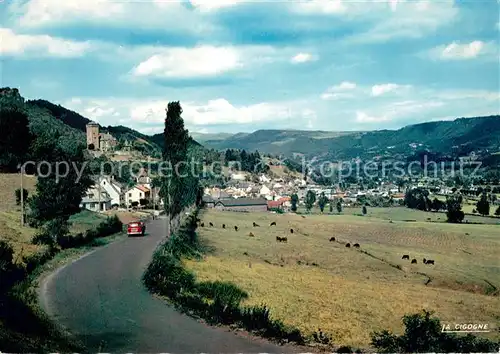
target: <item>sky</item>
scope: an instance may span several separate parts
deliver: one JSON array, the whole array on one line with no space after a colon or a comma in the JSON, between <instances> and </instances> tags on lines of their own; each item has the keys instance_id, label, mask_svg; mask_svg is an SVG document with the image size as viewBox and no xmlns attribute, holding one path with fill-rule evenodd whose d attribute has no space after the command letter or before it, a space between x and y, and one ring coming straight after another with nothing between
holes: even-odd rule
<instances>
[{"instance_id":1,"label":"sky","mask_svg":"<svg viewBox=\"0 0 500 354\"><path fill-rule=\"evenodd\" d=\"M395 129L411 124L427 121L500 114L500 3L495 0L307 0L301 1L243 0L136 0L0 0L0 86L18 87L22 95L29 99L44 99L60 104L104 125L125 125L147 134L162 132L168 101L180 101L186 126L192 132L206 133L229 132L251 132L259 129L356 130Z\"/></svg>"}]
</instances>

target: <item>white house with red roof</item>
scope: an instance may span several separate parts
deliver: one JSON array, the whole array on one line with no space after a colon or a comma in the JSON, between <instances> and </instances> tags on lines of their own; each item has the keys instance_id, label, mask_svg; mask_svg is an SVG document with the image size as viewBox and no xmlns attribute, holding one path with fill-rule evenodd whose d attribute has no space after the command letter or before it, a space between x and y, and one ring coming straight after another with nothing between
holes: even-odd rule
<instances>
[{"instance_id":1,"label":"white house with red roof","mask_svg":"<svg viewBox=\"0 0 500 354\"><path fill-rule=\"evenodd\" d=\"M141 198L142 199L146 199L150 200L151 194L151 190L147 187L143 185L135 185L126 191L125 196L125 202L127 206L129 206L133 203L135 202L140 203Z\"/></svg>"}]
</instances>

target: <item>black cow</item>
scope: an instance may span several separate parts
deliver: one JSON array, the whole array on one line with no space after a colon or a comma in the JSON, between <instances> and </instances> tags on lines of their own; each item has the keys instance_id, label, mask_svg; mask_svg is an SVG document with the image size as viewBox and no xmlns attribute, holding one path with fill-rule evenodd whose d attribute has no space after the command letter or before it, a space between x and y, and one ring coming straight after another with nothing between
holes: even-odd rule
<instances>
[{"instance_id":1,"label":"black cow","mask_svg":"<svg viewBox=\"0 0 500 354\"><path fill-rule=\"evenodd\" d=\"M292 233L293 235L294 231L293 229L292 229L290 229L290 233Z\"/></svg>"},{"instance_id":2,"label":"black cow","mask_svg":"<svg viewBox=\"0 0 500 354\"><path fill-rule=\"evenodd\" d=\"M360 245L357 243L353 245L353 247L358 248L360 248Z\"/></svg>"},{"instance_id":3,"label":"black cow","mask_svg":"<svg viewBox=\"0 0 500 354\"><path fill-rule=\"evenodd\" d=\"M272 226L276 226L276 222L273 222L269 225Z\"/></svg>"},{"instance_id":4,"label":"black cow","mask_svg":"<svg viewBox=\"0 0 500 354\"><path fill-rule=\"evenodd\" d=\"M254 237L254 235L251 231L249 234L250 237Z\"/></svg>"},{"instance_id":5,"label":"black cow","mask_svg":"<svg viewBox=\"0 0 500 354\"><path fill-rule=\"evenodd\" d=\"M224 225L223 223L222 228L225 229L225 224Z\"/></svg>"},{"instance_id":6,"label":"black cow","mask_svg":"<svg viewBox=\"0 0 500 354\"><path fill-rule=\"evenodd\" d=\"M350 246L350 243L347 243L345 246L345 247L350 248L351 244Z\"/></svg>"},{"instance_id":7,"label":"black cow","mask_svg":"<svg viewBox=\"0 0 500 354\"><path fill-rule=\"evenodd\" d=\"M253 223L253 227L259 227L259 225L254 222Z\"/></svg>"},{"instance_id":8,"label":"black cow","mask_svg":"<svg viewBox=\"0 0 500 354\"><path fill-rule=\"evenodd\" d=\"M408 259L409 261L409 255L403 255L402 258L403 260Z\"/></svg>"},{"instance_id":9,"label":"black cow","mask_svg":"<svg viewBox=\"0 0 500 354\"><path fill-rule=\"evenodd\" d=\"M423 259L423 263L426 264L427 261L424 257Z\"/></svg>"},{"instance_id":10,"label":"black cow","mask_svg":"<svg viewBox=\"0 0 500 354\"><path fill-rule=\"evenodd\" d=\"M335 237L332 237L328 240L331 242L335 241Z\"/></svg>"},{"instance_id":11,"label":"black cow","mask_svg":"<svg viewBox=\"0 0 500 354\"><path fill-rule=\"evenodd\" d=\"M235 231L238 231L238 227L236 226L234 226Z\"/></svg>"},{"instance_id":12,"label":"black cow","mask_svg":"<svg viewBox=\"0 0 500 354\"><path fill-rule=\"evenodd\" d=\"M212 228L214 226L212 222L209 223L209 224Z\"/></svg>"},{"instance_id":13,"label":"black cow","mask_svg":"<svg viewBox=\"0 0 500 354\"><path fill-rule=\"evenodd\" d=\"M427 260L426 264L430 264L429 265L431 264L434 265L434 263L435 265L434 260Z\"/></svg>"},{"instance_id":14,"label":"black cow","mask_svg":"<svg viewBox=\"0 0 500 354\"><path fill-rule=\"evenodd\" d=\"M204 223L200 223L202 224L199 226L204 227Z\"/></svg>"},{"instance_id":15,"label":"black cow","mask_svg":"<svg viewBox=\"0 0 500 354\"><path fill-rule=\"evenodd\" d=\"M416 259L412 259L411 264L417 264L417 260Z\"/></svg>"},{"instance_id":16,"label":"black cow","mask_svg":"<svg viewBox=\"0 0 500 354\"><path fill-rule=\"evenodd\" d=\"M287 237L281 237L277 236L276 239L277 242L285 242L286 244L287 240Z\"/></svg>"}]
</instances>

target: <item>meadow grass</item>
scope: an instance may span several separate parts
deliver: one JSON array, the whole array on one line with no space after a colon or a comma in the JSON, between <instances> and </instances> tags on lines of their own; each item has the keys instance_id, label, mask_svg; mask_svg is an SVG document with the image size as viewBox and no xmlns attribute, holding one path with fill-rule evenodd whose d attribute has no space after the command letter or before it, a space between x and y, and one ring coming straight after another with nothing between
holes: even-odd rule
<instances>
[{"instance_id":1,"label":"meadow grass","mask_svg":"<svg viewBox=\"0 0 500 354\"><path fill-rule=\"evenodd\" d=\"M500 301L497 290L500 286L500 276L498 226L488 225L456 225L444 223L389 221L382 218L347 215L306 215L259 213L235 213L210 210L203 213L204 228L197 228L201 239L212 251L201 261L185 260L186 267L194 271L199 280L232 281L251 295L244 303L249 305L268 304L272 316L300 329L307 335L319 329L333 336L334 344L368 347L371 331L386 329L402 332L401 318L404 314L417 312L424 308L435 311L442 321L472 322L479 321L497 324L500 318ZM417 265L401 260L403 253L417 259ZM346 242L361 244L360 250L345 247ZM435 266L422 264L422 258L435 259ZM288 243L276 243L276 236L288 237ZM328 242L331 236L336 237L336 242ZM273 221L277 221L277 226L268 226ZM256 222L261 227L253 227L251 222ZM206 227L210 221L215 227ZM496 292L498 296L487 295Z\"/></svg>"}]
</instances>

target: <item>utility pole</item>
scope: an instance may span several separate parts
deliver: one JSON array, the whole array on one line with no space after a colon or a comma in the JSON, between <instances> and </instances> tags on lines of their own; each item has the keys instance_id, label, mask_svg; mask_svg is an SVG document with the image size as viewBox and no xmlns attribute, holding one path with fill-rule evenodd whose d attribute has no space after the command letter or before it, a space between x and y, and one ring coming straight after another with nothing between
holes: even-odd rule
<instances>
[{"instance_id":1,"label":"utility pole","mask_svg":"<svg viewBox=\"0 0 500 354\"><path fill-rule=\"evenodd\" d=\"M101 212L101 191L100 178L100 174L98 177L98 211Z\"/></svg>"},{"instance_id":2,"label":"utility pole","mask_svg":"<svg viewBox=\"0 0 500 354\"><path fill-rule=\"evenodd\" d=\"M21 165L20 176L20 182L21 187L20 191L21 207L21 226L24 227L24 196L23 177L23 171L24 167L25 166Z\"/></svg>"}]
</instances>

